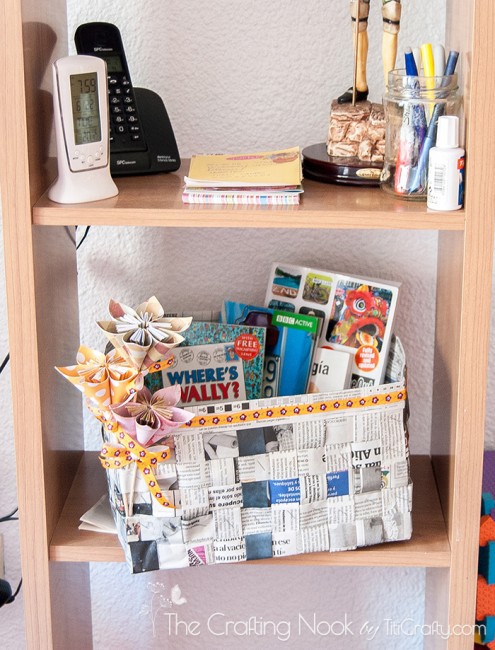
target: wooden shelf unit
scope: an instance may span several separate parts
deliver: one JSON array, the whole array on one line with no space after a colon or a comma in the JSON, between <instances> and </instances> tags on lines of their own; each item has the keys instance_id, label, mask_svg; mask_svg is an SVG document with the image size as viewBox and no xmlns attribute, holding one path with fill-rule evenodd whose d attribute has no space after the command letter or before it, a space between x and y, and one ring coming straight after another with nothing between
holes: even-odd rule
<instances>
[{"instance_id":1,"label":"wooden shelf unit","mask_svg":"<svg viewBox=\"0 0 495 650\"><path fill-rule=\"evenodd\" d=\"M495 6L491 0L448 0L446 44L461 51L467 134L467 187L465 209L456 213L432 213L422 204L395 201L377 189L352 189L307 182L302 205L291 208L233 208L183 206L180 200L181 173L145 178L119 179L120 196L94 205L62 206L48 202L45 192L54 175L46 136L51 132L51 99L41 85L52 59L66 54L65 0L4 0L0 8L0 80L4 89L0 102L0 165L18 485L27 648L90 648L92 636L88 561L122 561L122 552L113 538L77 531L78 516L101 495L105 478L93 455L82 450L79 394L51 369L61 359L71 359L79 343L77 300L78 293L75 249L64 228L74 224L101 225L222 228L284 228L430 230L438 231L438 267L431 458L414 459L415 501L415 529L412 541L339 554L313 554L289 559L293 565L425 567L427 572L425 622L436 620L446 625L474 623L486 377L488 350L495 199L495 126L492 120L490 94L495 85ZM425 648L459 650L473 647L471 638L457 635L447 640L426 636Z\"/></svg>"},{"instance_id":2,"label":"wooden shelf unit","mask_svg":"<svg viewBox=\"0 0 495 650\"><path fill-rule=\"evenodd\" d=\"M259 561L264 564L271 563L297 565L302 564L328 566L385 566L450 567L450 548L447 533L429 456L412 457L412 475L414 486L413 539L407 542L386 544L360 549L355 552L315 553ZM96 452L86 452L83 456L70 491L51 540L49 553L51 561L72 562L124 562L124 553L116 536L79 530L80 515L93 505L107 490L106 479Z\"/></svg>"}]
</instances>

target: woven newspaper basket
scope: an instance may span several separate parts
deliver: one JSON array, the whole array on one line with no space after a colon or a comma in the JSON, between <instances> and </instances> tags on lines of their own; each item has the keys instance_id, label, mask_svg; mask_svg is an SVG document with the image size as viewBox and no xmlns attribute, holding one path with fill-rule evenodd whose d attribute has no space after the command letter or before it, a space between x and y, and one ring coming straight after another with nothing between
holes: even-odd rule
<instances>
[{"instance_id":1,"label":"woven newspaper basket","mask_svg":"<svg viewBox=\"0 0 495 650\"><path fill-rule=\"evenodd\" d=\"M408 413L405 377L405 357L399 339L393 339L386 384L337 392L196 407L195 417L187 424L174 430L166 445L144 448L121 432L118 446L113 433L106 433L101 457L107 472L110 501L118 532L131 572L136 573L161 569L245 561L307 553L340 551L411 538L412 484L410 474L407 425Z\"/></svg>"}]
</instances>

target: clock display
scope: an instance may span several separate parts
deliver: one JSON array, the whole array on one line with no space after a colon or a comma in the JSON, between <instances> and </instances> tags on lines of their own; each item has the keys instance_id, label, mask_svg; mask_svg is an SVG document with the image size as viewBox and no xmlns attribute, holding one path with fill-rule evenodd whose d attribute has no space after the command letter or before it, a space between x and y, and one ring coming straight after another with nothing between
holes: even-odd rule
<instances>
[{"instance_id":1,"label":"clock display","mask_svg":"<svg viewBox=\"0 0 495 650\"><path fill-rule=\"evenodd\" d=\"M75 144L78 145L101 141L101 131L97 77L96 72L82 74L70 75L71 98Z\"/></svg>"}]
</instances>

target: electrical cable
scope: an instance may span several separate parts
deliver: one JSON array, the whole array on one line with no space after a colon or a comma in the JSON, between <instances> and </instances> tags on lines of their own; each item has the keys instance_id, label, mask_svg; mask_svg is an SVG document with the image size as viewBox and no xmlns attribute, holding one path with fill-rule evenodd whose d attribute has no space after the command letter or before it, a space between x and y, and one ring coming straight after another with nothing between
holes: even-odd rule
<instances>
[{"instance_id":1,"label":"electrical cable","mask_svg":"<svg viewBox=\"0 0 495 650\"><path fill-rule=\"evenodd\" d=\"M12 593L12 589L10 583L4 579L0 579L0 608L4 605L13 603L21 588L22 584L22 576L14 593ZM17 505L14 510L10 513L1 517L0 518L0 523L19 519L13 516L19 511Z\"/></svg>"},{"instance_id":2,"label":"electrical cable","mask_svg":"<svg viewBox=\"0 0 495 650\"><path fill-rule=\"evenodd\" d=\"M85 232L84 233L81 239L77 244L76 246L76 250L78 250L86 238L89 232L91 226L86 226Z\"/></svg>"},{"instance_id":3,"label":"electrical cable","mask_svg":"<svg viewBox=\"0 0 495 650\"><path fill-rule=\"evenodd\" d=\"M14 517L14 516L18 511L18 507L16 507L12 512L7 515L0 517L0 523L13 520L18 520L18 517Z\"/></svg>"},{"instance_id":4,"label":"electrical cable","mask_svg":"<svg viewBox=\"0 0 495 650\"><path fill-rule=\"evenodd\" d=\"M21 588L22 584L22 578L21 578L15 591L11 596L7 599L6 604L9 604L13 602L18 594Z\"/></svg>"},{"instance_id":5,"label":"electrical cable","mask_svg":"<svg viewBox=\"0 0 495 650\"><path fill-rule=\"evenodd\" d=\"M6 604L10 604L14 601L20 590L22 585L22 577L14 593L12 591L10 584L5 579L0 579L0 607ZM17 505L14 510L8 514L0 517L0 523L18 520L18 517L13 516L19 511ZM0 374L2 373L10 359L10 353L7 354L0 366Z\"/></svg>"},{"instance_id":6,"label":"electrical cable","mask_svg":"<svg viewBox=\"0 0 495 650\"><path fill-rule=\"evenodd\" d=\"M0 579L0 607L6 604L10 604L14 601L20 590L22 585L22 578L21 578L14 593L12 591L10 584L5 579ZM18 512L18 507L16 506L13 511L6 515L0 517L0 523L4 523L10 521L17 521L18 517L13 516ZM10 360L10 353L7 354L0 365L0 374L1 374ZM86 236L87 232L86 232L83 238Z\"/></svg>"},{"instance_id":7,"label":"electrical cable","mask_svg":"<svg viewBox=\"0 0 495 650\"><path fill-rule=\"evenodd\" d=\"M0 374L1 374L10 359L10 353L7 353L7 354L2 363L0 366Z\"/></svg>"}]
</instances>

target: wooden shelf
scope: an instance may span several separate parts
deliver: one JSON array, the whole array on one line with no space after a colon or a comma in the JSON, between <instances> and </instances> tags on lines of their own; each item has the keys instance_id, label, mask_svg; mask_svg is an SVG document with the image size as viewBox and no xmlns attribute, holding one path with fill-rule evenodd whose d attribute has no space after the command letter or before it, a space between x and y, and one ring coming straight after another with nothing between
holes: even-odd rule
<instances>
[{"instance_id":1,"label":"wooden shelf","mask_svg":"<svg viewBox=\"0 0 495 650\"><path fill-rule=\"evenodd\" d=\"M87 561L120 562L124 561L124 553L116 535L79 530L80 516L99 500L108 490L105 472L100 463L97 452L83 452L80 464L49 546L50 560L59 561Z\"/></svg>"},{"instance_id":2,"label":"wooden shelf","mask_svg":"<svg viewBox=\"0 0 495 650\"><path fill-rule=\"evenodd\" d=\"M491 89L495 86L495 49L493 42L494 0L449 0L446 4L445 43L460 53L459 84L463 102L467 166L465 210L446 213L428 211L425 204L397 200L379 190L304 182L305 191L300 206L190 206L182 204L181 193L188 160L177 173L117 179L120 195L105 201L76 205L59 205L48 201L45 191L54 175L48 155L53 124L50 92L46 82L52 60L67 53L66 0L6 0L0 6L0 77L4 91L0 101L0 171L18 491L26 646L29 650L93 646L89 562L123 562L124 555L116 536L78 531L79 517L107 491L105 475L94 452L82 452L80 396L54 376L53 368L79 345L77 258L74 245L62 226L78 225L225 228L301 229L285 252L289 259L305 229L398 230L438 232L435 320L434 357L421 360L432 370L431 429L431 458L413 458L413 536L412 540L341 553L319 553L262 561L288 565L425 567L425 625L437 621L443 627L474 622L479 543L479 514L486 405L486 380L490 335L490 300L494 236L495 182L495 129L492 117ZM425 637L425 650L468 650L473 645L469 635L436 636ZM236 270L238 262L235 249L228 250L227 264ZM419 326L424 305L416 299ZM411 268L411 284L422 277ZM431 408L418 402L413 408Z\"/></svg>"},{"instance_id":3,"label":"wooden shelf","mask_svg":"<svg viewBox=\"0 0 495 650\"><path fill-rule=\"evenodd\" d=\"M394 199L379 188L360 188L324 184L304 179L304 192L300 206L246 206L184 205L181 200L183 177L188 171L189 161L185 160L179 170L175 173L114 179L120 189L117 197L96 202L73 205L60 205L50 201L45 193L33 208L33 223L37 225L82 225L195 227L302 228L463 230L465 221L464 211L450 212L428 211L424 202L413 202Z\"/></svg>"},{"instance_id":4,"label":"wooden shelf","mask_svg":"<svg viewBox=\"0 0 495 650\"><path fill-rule=\"evenodd\" d=\"M414 484L413 507L413 536L411 541L385 544L351 551L334 553L315 553L260 561L262 563L288 564L293 566L312 565L337 566L384 566L449 567L451 555L447 534L429 458L425 456L412 457L412 477ZM97 452L85 452L83 456L71 490L50 544L50 560L66 562L124 562L124 554L116 535L102 534L78 530L79 517L105 493L107 488L105 473L99 462Z\"/></svg>"}]
</instances>

